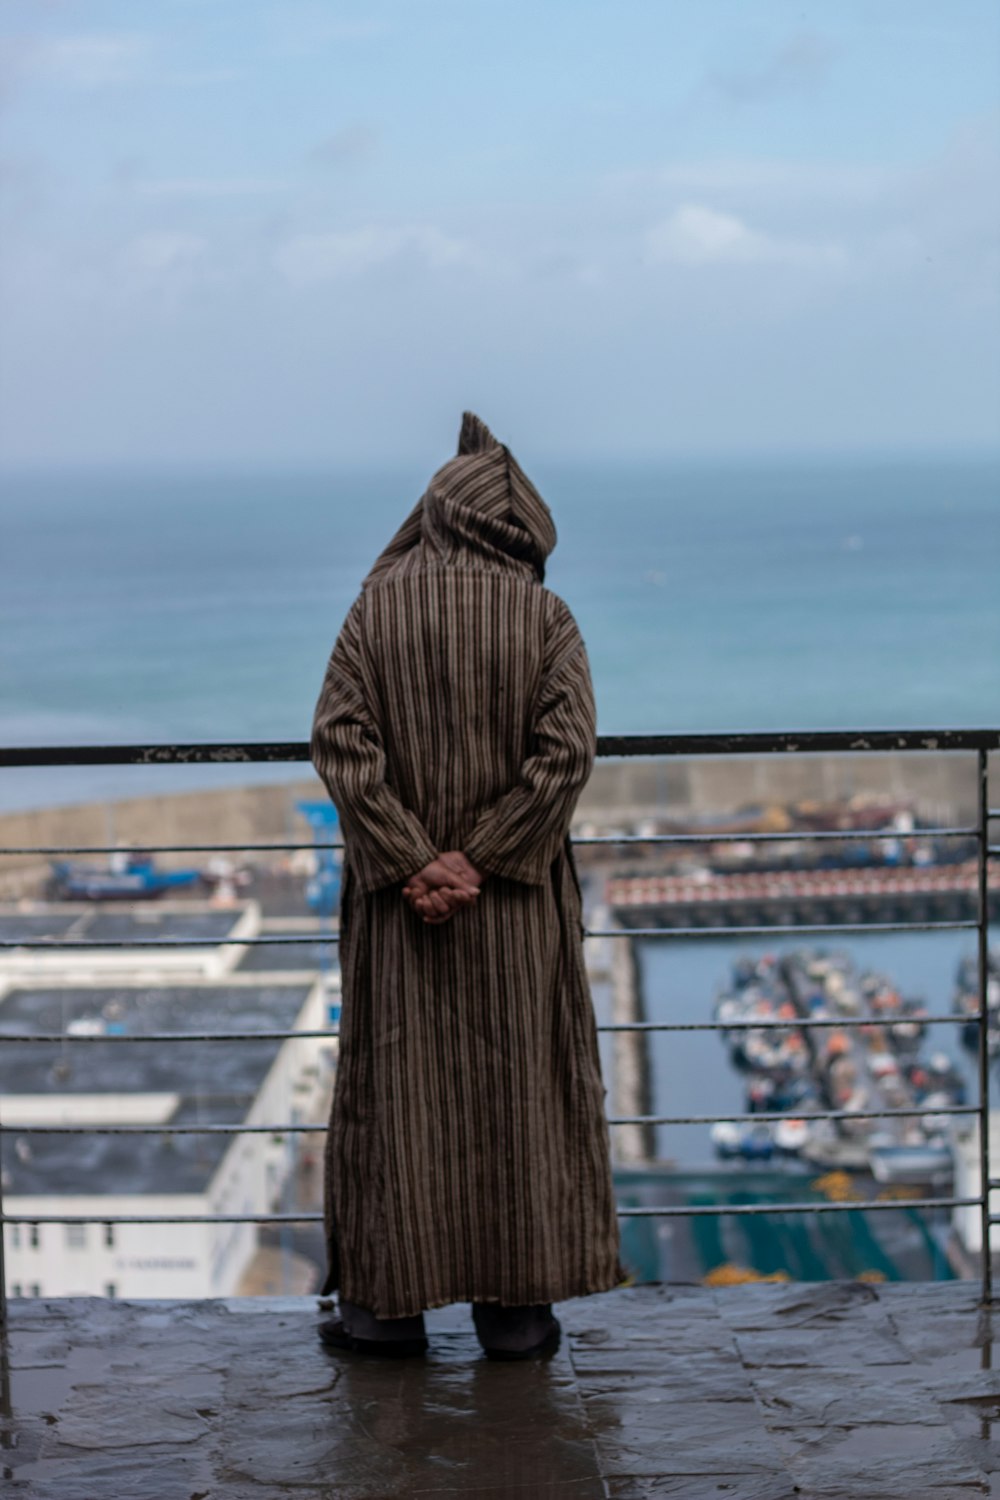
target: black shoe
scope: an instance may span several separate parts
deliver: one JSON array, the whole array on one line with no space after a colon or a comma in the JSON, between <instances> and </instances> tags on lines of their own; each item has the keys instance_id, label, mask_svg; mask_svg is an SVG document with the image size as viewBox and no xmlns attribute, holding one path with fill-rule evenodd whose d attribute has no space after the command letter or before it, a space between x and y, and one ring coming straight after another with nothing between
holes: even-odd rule
<instances>
[{"instance_id":1,"label":"black shoe","mask_svg":"<svg viewBox=\"0 0 1000 1500\"><path fill-rule=\"evenodd\" d=\"M561 1325L553 1315L549 1328L538 1342L524 1349L514 1350L483 1346L483 1351L486 1357L493 1360L506 1362L549 1357L558 1350L561 1339Z\"/></svg>"},{"instance_id":2,"label":"black shoe","mask_svg":"<svg viewBox=\"0 0 1000 1500\"><path fill-rule=\"evenodd\" d=\"M317 1330L320 1339L326 1347L382 1358L401 1358L425 1355L428 1349L428 1340L424 1338L373 1340L356 1337L348 1332L341 1321L333 1319L319 1324Z\"/></svg>"}]
</instances>

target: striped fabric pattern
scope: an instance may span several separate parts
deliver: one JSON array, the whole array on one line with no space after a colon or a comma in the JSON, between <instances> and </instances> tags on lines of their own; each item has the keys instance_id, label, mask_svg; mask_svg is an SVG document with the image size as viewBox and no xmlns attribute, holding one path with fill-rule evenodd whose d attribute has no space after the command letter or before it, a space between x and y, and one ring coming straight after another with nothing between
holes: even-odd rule
<instances>
[{"instance_id":1,"label":"striped fabric pattern","mask_svg":"<svg viewBox=\"0 0 1000 1500\"><path fill-rule=\"evenodd\" d=\"M329 1263L325 1286L380 1317L400 1317L458 1300L537 1304L608 1289L622 1279L595 1025L583 960L580 892L568 837L570 818L595 754L595 711L586 649L568 606L543 585L545 560L556 543L551 514L510 454L475 417L464 417L458 456L443 467L367 576L332 651L314 716L311 757L340 812L346 845L341 911L342 1011L340 1057L325 1151L325 1210ZM400 885L441 851L461 848L486 876L477 902L440 926L424 924L403 899Z\"/></svg>"}]
</instances>

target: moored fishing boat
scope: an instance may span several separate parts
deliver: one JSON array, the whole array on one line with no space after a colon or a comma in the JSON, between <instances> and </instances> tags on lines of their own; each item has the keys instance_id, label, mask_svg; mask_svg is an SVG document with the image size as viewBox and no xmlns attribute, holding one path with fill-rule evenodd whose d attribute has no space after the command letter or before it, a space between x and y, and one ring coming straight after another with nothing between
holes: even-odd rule
<instances>
[{"instance_id":1,"label":"moored fishing boat","mask_svg":"<svg viewBox=\"0 0 1000 1500\"><path fill-rule=\"evenodd\" d=\"M964 956L958 966L952 1008L956 1015L968 1017L962 1029L962 1042L974 1054L979 1048L980 1022L974 1018L980 1007L978 959L975 954ZM1000 953L991 950L988 957L986 990L988 1053L992 1060L1000 1053Z\"/></svg>"}]
</instances>

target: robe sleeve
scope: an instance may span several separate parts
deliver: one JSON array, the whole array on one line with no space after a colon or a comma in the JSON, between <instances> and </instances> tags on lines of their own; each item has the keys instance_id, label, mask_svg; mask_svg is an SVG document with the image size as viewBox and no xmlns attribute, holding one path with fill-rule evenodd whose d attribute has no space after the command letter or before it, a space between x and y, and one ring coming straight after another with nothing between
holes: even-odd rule
<instances>
[{"instance_id":1,"label":"robe sleeve","mask_svg":"<svg viewBox=\"0 0 1000 1500\"><path fill-rule=\"evenodd\" d=\"M592 770L596 749L596 713L587 652L568 608L564 605L555 631L549 667L541 683L533 718L530 753L521 767L518 783L480 815L462 850L477 868L532 885L542 885L568 833L577 799Z\"/></svg>"},{"instance_id":2,"label":"robe sleeve","mask_svg":"<svg viewBox=\"0 0 1000 1500\"><path fill-rule=\"evenodd\" d=\"M438 852L418 818L406 808L385 778L386 761L382 737L366 702L362 664L360 621L362 602L359 598L350 611L331 654L314 715L310 744L311 759L339 811L347 852L360 889L368 893L409 878L437 856Z\"/></svg>"}]
</instances>

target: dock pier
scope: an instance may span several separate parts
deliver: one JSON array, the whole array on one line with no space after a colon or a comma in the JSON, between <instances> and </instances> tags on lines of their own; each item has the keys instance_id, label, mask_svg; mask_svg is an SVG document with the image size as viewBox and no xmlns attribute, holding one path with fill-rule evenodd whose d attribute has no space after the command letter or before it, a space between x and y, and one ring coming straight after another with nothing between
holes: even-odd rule
<instances>
[{"instance_id":1,"label":"dock pier","mask_svg":"<svg viewBox=\"0 0 1000 1500\"><path fill-rule=\"evenodd\" d=\"M948 865L723 873L609 875L605 897L615 919L625 928L712 928L754 926L786 926L835 923L975 921L977 864L972 860ZM992 867L989 874L990 919L1000 920L1000 867Z\"/></svg>"},{"instance_id":2,"label":"dock pier","mask_svg":"<svg viewBox=\"0 0 1000 1500\"><path fill-rule=\"evenodd\" d=\"M613 1033L611 1095L611 1114L615 1117L649 1116L653 1111L653 1092L649 1048L649 1033L642 1031L622 1031ZM611 1001L612 1021L616 1024L641 1022L646 1020L634 941L624 936L611 943ZM654 1127L648 1123L620 1125L612 1132L612 1149L615 1162L625 1166L651 1162L656 1155Z\"/></svg>"}]
</instances>

